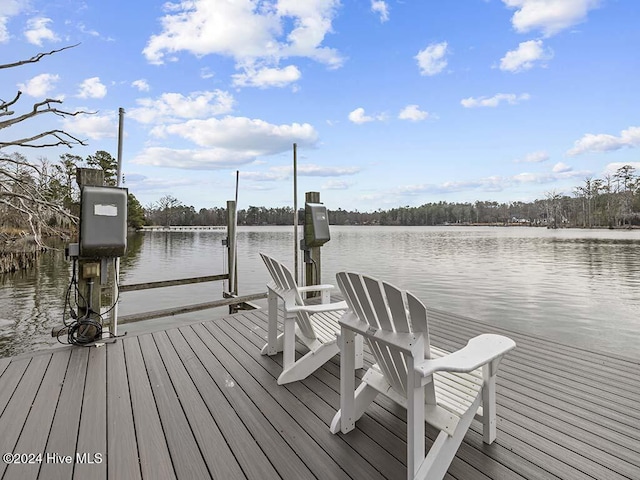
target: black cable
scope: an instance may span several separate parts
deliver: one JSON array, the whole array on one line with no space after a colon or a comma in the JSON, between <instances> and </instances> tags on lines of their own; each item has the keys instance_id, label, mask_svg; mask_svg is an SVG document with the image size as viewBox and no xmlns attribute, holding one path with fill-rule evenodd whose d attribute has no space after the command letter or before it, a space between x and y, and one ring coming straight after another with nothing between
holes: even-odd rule
<instances>
[{"instance_id":1,"label":"black cable","mask_svg":"<svg viewBox=\"0 0 640 480\"><path fill-rule=\"evenodd\" d=\"M85 346L92 343L103 336L104 315L110 312L115 306L119 300L120 288L114 302L106 311L101 314L94 311L91 304L91 300L93 295L93 280L88 281L88 302L84 297L80 291L77 278L76 263L77 258L73 257L72 276L65 297L65 303L63 313L63 323L66 328L59 331L56 336L59 343L63 343L60 337L66 331L67 339L67 344ZM72 288L74 292L74 303L79 310L78 298L80 298L85 306L85 312L83 316L79 318L71 303L70 297ZM69 308L70 316L75 321L67 323L66 313L67 306ZM117 338L126 335L126 334L116 336L111 332L107 332L110 338ZM118 286L117 271L115 281Z\"/></svg>"},{"instance_id":2,"label":"black cable","mask_svg":"<svg viewBox=\"0 0 640 480\"><path fill-rule=\"evenodd\" d=\"M56 337L59 343L63 343L61 339L62 332L66 332L68 344L77 345L84 345L94 341L102 335L102 316L96 312L91 308L91 301L93 286L93 280L88 281L88 294L89 302L86 301L79 289L78 284L76 270L76 259L74 256L72 270L72 277L65 296L65 303L63 313L63 323L66 328L62 329L57 333ZM70 295L72 288L74 292L74 302L77 309L79 306L78 301L78 297L83 301L85 312L80 319L71 304ZM75 321L67 323L66 311L67 306L69 308L70 316ZM92 315L98 316L99 321L92 318Z\"/></svg>"}]
</instances>

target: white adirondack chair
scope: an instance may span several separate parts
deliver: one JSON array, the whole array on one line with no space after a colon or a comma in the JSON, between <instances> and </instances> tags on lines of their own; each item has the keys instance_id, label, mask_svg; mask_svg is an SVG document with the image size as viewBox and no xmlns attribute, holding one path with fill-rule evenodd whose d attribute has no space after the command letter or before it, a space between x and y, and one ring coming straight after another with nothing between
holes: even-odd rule
<instances>
[{"instance_id":1,"label":"white adirondack chair","mask_svg":"<svg viewBox=\"0 0 640 480\"><path fill-rule=\"evenodd\" d=\"M298 287L292 274L287 267L261 252L260 254L272 278L272 282L268 284L268 341L261 351L262 355L274 355L279 352L283 351L283 370L277 380L280 385L304 379L338 353L337 335L340 330L338 321L347 308L345 301L330 303L330 290L334 289L334 285L316 285L305 287ZM321 304L306 305L301 294L308 291L321 291ZM296 361L295 356L295 348L296 336L309 349L308 353ZM284 302L284 316L283 333L278 335L277 327L279 314L278 299ZM362 341L360 337L355 368L362 368L363 363L362 352Z\"/></svg>"},{"instance_id":2,"label":"white adirondack chair","mask_svg":"<svg viewBox=\"0 0 640 480\"><path fill-rule=\"evenodd\" d=\"M489 445L496 438L495 382L498 365L504 354L515 347L515 341L500 335L486 334L475 337L462 349L450 354L430 346L426 307L414 296L387 283L355 273L340 272L337 276L337 282L349 307L348 311L341 319L341 407L330 424L332 433L351 431L372 401L381 393L407 409L407 479L439 480L444 477L474 417L483 423L483 441ZM362 382L356 390L353 369L354 356L353 339L355 334L360 334L367 341L376 362L364 375ZM429 451L425 456L425 421L441 431Z\"/></svg>"}]
</instances>

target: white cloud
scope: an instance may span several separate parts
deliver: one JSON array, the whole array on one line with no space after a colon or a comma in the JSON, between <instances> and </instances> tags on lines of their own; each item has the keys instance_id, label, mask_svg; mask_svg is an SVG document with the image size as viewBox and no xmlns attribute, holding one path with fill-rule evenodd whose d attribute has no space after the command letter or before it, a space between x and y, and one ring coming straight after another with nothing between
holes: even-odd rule
<instances>
[{"instance_id":1,"label":"white cloud","mask_svg":"<svg viewBox=\"0 0 640 480\"><path fill-rule=\"evenodd\" d=\"M325 190L345 190L349 188L352 184L351 182L347 182L342 180L329 180L329 181L323 184L321 188Z\"/></svg>"},{"instance_id":2,"label":"white cloud","mask_svg":"<svg viewBox=\"0 0 640 480\"><path fill-rule=\"evenodd\" d=\"M6 16L0 16L0 43L7 43L10 37L9 31L8 30L7 25L9 18Z\"/></svg>"},{"instance_id":3,"label":"white cloud","mask_svg":"<svg viewBox=\"0 0 640 480\"><path fill-rule=\"evenodd\" d=\"M601 0L503 0L505 5L516 10L512 18L512 24L517 32L524 33L534 30L540 30L548 37L585 20L589 11L599 6Z\"/></svg>"},{"instance_id":4,"label":"white cloud","mask_svg":"<svg viewBox=\"0 0 640 480\"><path fill-rule=\"evenodd\" d=\"M79 86L79 90L77 96L80 98L104 98L107 93L107 89L105 85L101 83L99 77L93 77L84 80Z\"/></svg>"},{"instance_id":5,"label":"white cloud","mask_svg":"<svg viewBox=\"0 0 640 480\"><path fill-rule=\"evenodd\" d=\"M254 3L248 0L242 0L234 2L194 0L190 2L166 3L167 13L161 20L163 33L151 36L143 52L149 62L157 64L164 63L166 55L182 51L186 51L198 56L210 54L218 54L231 56L237 59L257 57L276 54L279 48L274 38L280 29L278 16L270 9L262 13L256 10Z\"/></svg>"},{"instance_id":6,"label":"white cloud","mask_svg":"<svg viewBox=\"0 0 640 480\"><path fill-rule=\"evenodd\" d=\"M259 119L227 116L221 119L211 118L204 120L190 120L184 123L156 127L151 133L160 137L168 134L175 135L189 140L202 147L212 147L245 152L251 156L269 155L289 151L294 142L301 146L314 146L318 139L318 135L315 129L309 124L291 124L275 125Z\"/></svg>"},{"instance_id":7,"label":"white cloud","mask_svg":"<svg viewBox=\"0 0 640 480\"><path fill-rule=\"evenodd\" d=\"M130 117L139 122L149 124L164 122L173 122L185 119L205 118L210 116L228 113L232 110L234 102L233 96L227 92L219 90L212 91L193 92L186 96L179 93L163 93L158 99L144 98L136 101L139 106L129 111Z\"/></svg>"},{"instance_id":8,"label":"white cloud","mask_svg":"<svg viewBox=\"0 0 640 480\"><path fill-rule=\"evenodd\" d=\"M179 149L160 146L147 148L135 158L134 163L157 166L193 169L211 169L228 168L242 164L254 162L259 156L276 154L289 151L293 142L302 147L313 147L318 139L317 132L310 124L275 125L258 119L228 116L222 119L210 118L205 120L193 119L183 123L156 126L150 133L158 138L174 135L190 141L200 147L195 149Z\"/></svg>"},{"instance_id":9,"label":"white cloud","mask_svg":"<svg viewBox=\"0 0 640 480\"><path fill-rule=\"evenodd\" d=\"M171 178L149 177L145 175L125 172L124 176L126 181L125 186L137 192L146 191L163 191L170 190L176 187L189 186L191 187L195 184L202 184L206 182L204 179L200 180L192 178L176 178L172 176Z\"/></svg>"},{"instance_id":10,"label":"white cloud","mask_svg":"<svg viewBox=\"0 0 640 480\"><path fill-rule=\"evenodd\" d=\"M530 95L526 93L520 95L499 93L491 97L481 97L477 98L471 97L461 100L461 104L466 108L487 107L496 107L501 103L505 102L509 104L514 105L526 100L530 100Z\"/></svg>"},{"instance_id":11,"label":"white cloud","mask_svg":"<svg viewBox=\"0 0 640 480\"><path fill-rule=\"evenodd\" d=\"M118 129L117 124L117 114L114 112L107 112L103 115L95 114L78 115L74 117L68 117L63 120L64 129L80 137L87 137L96 140L107 138L116 138Z\"/></svg>"},{"instance_id":12,"label":"white cloud","mask_svg":"<svg viewBox=\"0 0 640 480\"><path fill-rule=\"evenodd\" d=\"M362 170L358 167L336 167L320 166L313 164L303 164L298 166L297 173L302 176L323 177L332 177L356 174Z\"/></svg>"},{"instance_id":13,"label":"white cloud","mask_svg":"<svg viewBox=\"0 0 640 480\"><path fill-rule=\"evenodd\" d=\"M359 107L349 113L348 118L352 123L361 124L378 120L378 121L382 121L386 118L384 114L379 114L374 116L366 115L364 108Z\"/></svg>"},{"instance_id":14,"label":"white cloud","mask_svg":"<svg viewBox=\"0 0 640 480\"><path fill-rule=\"evenodd\" d=\"M447 65L447 61L445 56L448 52L448 42L442 42L431 44L424 49L418 52L418 53L414 58L417 60L421 75L426 76L430 76L435 75L443 71Z\"/></svg>"},{"instance_id":15,"label":"white cloud","mask_svg":"<svg viewBox=\"0 0 640 480\"><path fill-rule=\"evenodd\" d=\"M140 79L133 81L131 85L136 88L140 91L148 92L150 89L150 87L148 83L145 79Z\"/></svg>"},{"instance_id":16,"label":"white cloud","mask_svg":"<svg viewBox=\"0 0 640 480\"><path fill-rule=\"evenodd\" d=\"M7 25L10 18L19 14L28 6L28 0L2 0L0 3L0 43L5 43L9 41L11 35L8 30Z\"/></svg>"},{"instance_id":17,"label":"white cloud","mask_svg":"<svg viewBox=\"0 0 640 480\"><path fill-rule=\"evenodd\" d=\"M239 151L233 151L222 148L192 149L177 149L165 147L147 147L131 161L136 164L163 167L187 169L200 170L207 170L231 168L252 162L255 157L251 152Z\"/></svg>"},{"instance_id":18,"label":"white cloud","mask_svg":"<svg viewBox=\"0 0 640 480\"><path fill-rule=\"evenodd\" d=\"M263 88L270 87L283 87L300 79L301 73L297 67L292 64L284 68L270 68L266 67L258 69L251 67L246 68L243 73L233 75L233 82L235 86L250 86Z\"/></svg>"},{"instance_id":19,"label":"white cloud","mask_svg":"<svg viewBox=\"0 0 640 480\"><path fill-rule=\"evenodd\" d=\"M336 177L353 175L360 172L362 168L356 167L343 167L321 166L314 164L300 164L297 168L297 173L299 176L322 177ZM274 166L267 171L259 172L241 172L243 178L255 181L276 181L287 180L292 176L293 172L292 166ZM335 180L330 180L324 185L338 185L340 183L346 183ZM327 186L323 187L329 189L331 188ZM336 187L332 189L340 189Z\"/></svg>"},{"instance_id":20,"label":"white cloud","mask_svg":"<svg viewBox=\"0 0 640 480\"><path fill-rule=\"evenodd\" d=\"M562 162L560 162L555 164L552 170L553 173L561 173L570 172L574 169L573 168L566 164Z\"/></svg>"},{"instance_id":21,"label":"white cloud","mask_svg":"<svg viewBox=\"0 0 640 480\"><path fill-rule=\"evenodd\" d=\"M363 107L359 107L349 113L348 117L351 122L358 124L369 122L374 120L374 118L369 116L365 115L365 111Z\"/></svg>"},{"instance_id":22,"label":"white cloud","mask_svg":"<svg viewBox=\"0 0 640 480\"><path fill-rule=\"evenodd\" d=\"M389 9L388 5L385 1L381 0L371 0L371 11L378 14L380 18L381 24L389 20Z\"/></svg>"},{"instance_id":23,"label":"white cloud","mask_svg":"<svg viewBox=\"0 0 640 480\"><path fill-rule=\"evenodd\" d=\"M402 120L419 121L423 120L429 117L429 113L425 111L420 110L418 105L412 104L413 105L408 105L399 113L398 118Z\"/></svg>"},{"instance_id":24,"label":"white cloud","mask_svg":"<svg viewBox=\"0 0 640 480\"><path fill-rule=\"evenodd\" d=\"M184 51L200 56L212 54L228 56L235 59L237 68L245 70L249 77L256 66L278 69L279 62L283 59L293 57L310 58L334 68L341 66L343 59L336 50L323 45L325 37L332 30L332 22L339 4L339 0L309 0L302 2L295 0L264 1L240 0L232 2L221 0L195 0L165 4L166 14L161 20L163 32L151 36L143 52L149 63L163 64L167 56Z\"/></svg>"},{"instance_id":25,"label":"white cloud","mask_svg":"<svg viewBox=\"0 0 640 480\"><path fill-rule=\"evenodd\" d=\"M202 79L206 79L213 78L215 75L215 73L211 71L209 67L203 67L200 71L200 76Z\"/></svg>"},{"instance_id":26,"label":"white cloud","mask_svg":"<svg viewBox=\"0 0 640 480\"><path fill-rule=\"evenodd\" d=\"M621 131L619 138L609 134L586 134L574 143L574 147L567 152L567 155L574 156L586 153L607 152L618 150L627 147L631 148L640 146L640 127L629 127L628 129Z\"/></svg>"},{"instance_id":27,"label":"white cloud","mask_svg":"<svg viewBox=\"0 0 640 480\"><path fill-rule=\"evenodd\" d=\"M549 154L545 151L537 151L528 154L521 158L514 161L516 163L541 163L546 161L550 158Z\"/></svg>"},{"instance_id":28,"label":"white cloud","mask_svg":"<svg viewBox=\"0 0 640 480\"><path fill-rule=\"evenodd\" d=\"M18 88L23 92L32 97L46 97L55 87L55 83L60 79L59 75L51 74L41 74L32 78L25 83L18 84Z\"/></svg>"},{"instance_id":29,"label":"white cloud","mask_svg":"<svg viewBox=\"0 0 640 480\"><path fill-rule=\"evenodd\" d=\"M29 43L39 46L42 46L43 39L44 40L55 42L60 40L58 36L48 26L52 21L51 19L43 17L38 17L36 18L32 18L27 21L27 29L23 32Z\"/></svg>"},{"instance_id":30,"label":"white cloud","mask_svg":"<svg viewBox=\"0 0 640 480\"><path fill-rule=\"evenodd\" d=\"M243 180L249 180L259 182L268 182L285 180L290 176L289 172L275 171L272 170L264 172L248 171L243 171L241 176Z\"/></svg>"},{"instance_id":31,"label":"white cloud","mask_svg":"<svg viewBox=\"0 0 640 480\"><path fill-rule=\"evenodd\" d=\"M636 174L640 172L640 162L614 162L610 163L605 167L604 172L605 176L607 174L612 175L616 173L618 169L624 166L628 165L632 167L636 170Z\"/></svg>"},{"instance_id":32,"label":"white cloud","mask_svg":"<svg viewBox=\"0 0 640 480\"><path fill-rule=\"evenodd\" d=\"M83 34L88 35L95 37L99 37L101 36L99 32L95 30L87 28L85 24L80 22L77 26L78 30L83 33Z\"/></svg>"},{"instance_id":33,"label":"white cloud","mask_svg":"<svg viewBox=\"0 0 640 480\"><path fill-rule=\"evenodd\" d=\"M552 172L548 172L534 173L524 172L504 179L504 186L511 186L519 184L546 184L568 179L579 178L584 178L589 176L593 173L589 171L575 171L573 168L561 163L554 165Z\"/></svg>"},{"instance_id":34,"label":"white cloud","mask_svg":"<svg viewBox=\"0 0 640 480\"><path fill-rule=\"evenodd\" d=\"M574 178L584 178L592 174L588 171L575 171L570 167L560 162L554 166L551 172L541 172L537 173L525 172L510 176L490 176L474 180L458 181L449 181L436 184L413 184L396 187L364 199L378 199L377 195L383 195L379 198L391 198L396 205L405 196L417 196L425 194L445 194L468 191L499 192L509 188L516 188L524 184L547 184Z\"/></svg>"},{"instance_id":35,"label":"white cloud","mask_svg":"<svg viewBox=\"0 0 640 480\"><path fill-rule=\"evenodd\" d=\"M516 50L508 51L500 61L500 69L504 71L509 71L515 73L533 68L536 62L548 60L552 58L553 54L548 50L544 50L542 40L532 40L520 43Z\"/></svg>"}]
</instances>

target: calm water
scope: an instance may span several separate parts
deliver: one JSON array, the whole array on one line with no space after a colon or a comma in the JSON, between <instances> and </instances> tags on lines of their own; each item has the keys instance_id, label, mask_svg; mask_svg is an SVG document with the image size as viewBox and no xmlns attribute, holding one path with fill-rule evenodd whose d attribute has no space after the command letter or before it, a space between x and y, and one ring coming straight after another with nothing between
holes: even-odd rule
<instances>
[{"instance_id":1,"label":"calm water","mask_svg":"<svg viewBox=\"0 0 640 480\"><path fill-rule=\"evenodd\" d=\"M550 230L537 228L429 227L334 227L331 241L322 248L323 283L334 283L335 273L343 268L373 275L412 290L429 306L472 317L517 331L536 334L573 345L609 351L640 359L640 231L576 230ZM54 342L49 336L51 327L61 322L63 299L69 276L69 266L61 253L44 257L34 271L0 277L0 357L41 348ZM123 259L121 275L123 284L157 280L224 273L223 231L194 233L146 233L130 238L128 256ZM239 229L238 243L240 294L263 292L268 276L257 253L264 251L288 264L293 265L292 227L248 227ZM119 307L121 315L221 298L222 282L122 294ZM217 312L198 312L177 318L206 319L226 312L221 309Z\"/></svg>"}]
</instances>

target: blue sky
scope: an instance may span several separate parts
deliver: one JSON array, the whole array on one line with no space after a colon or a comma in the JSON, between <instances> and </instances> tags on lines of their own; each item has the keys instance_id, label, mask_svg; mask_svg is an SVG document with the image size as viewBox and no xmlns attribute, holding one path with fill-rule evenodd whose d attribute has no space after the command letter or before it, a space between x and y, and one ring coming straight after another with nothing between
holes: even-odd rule
<instances>
[{"instance_id":1,"label":"blue sky","mask_svg":"<svg viewBox=\"0 0 640 480\"><path fill-rule=\"evenodd\" d=\"M298 143L299 192L318 191L329 208L372 210L442 201L461 202L480 200L511 201L541 199L550 191L568 194L588 176L600 177L627 163L640 169L640 54L640 4L635 0L226 0L156 1L0 0L0 48L3 64L78 43L76 47L19 68L1 70L0 97L6 100L24 91L15 111L27 111L42 98L63 98L65 109L98 112L65 120L50 115L2 131L4 139L59 127L88 142L88 147L22 151L32 159L42 154L53 160L66 151L83 157L103 149L117 156L117 108L125 108L124 183L145 206L167 194L197 208L222 206L235 195L235 171L240 170L239 207L292 205L292 143Z\"/></svg>"}]
</instances>

